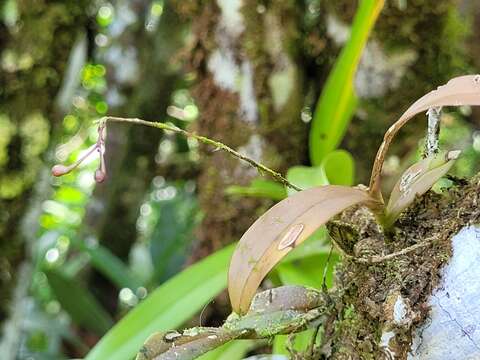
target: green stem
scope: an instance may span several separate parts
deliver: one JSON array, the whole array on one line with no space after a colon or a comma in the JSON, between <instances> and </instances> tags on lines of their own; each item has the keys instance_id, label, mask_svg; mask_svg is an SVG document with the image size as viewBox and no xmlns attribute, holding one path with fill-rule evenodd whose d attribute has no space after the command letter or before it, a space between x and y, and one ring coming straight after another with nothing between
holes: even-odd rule
<instances>
[{"instance_id":1,"label":"green stem","mask_svg":"<svg viewBox=\"0 0 480 360\"><path fill-rule=\"evenodd\" d=\"M136 124L152 127L177 133L189 138L195 139L203 143L224 151L237 158L246 162L252 166L258 169L260 173L267 173L275 180L290 188L300 192L302 189L291 183L283 176L279 173L252 159L238 152L226 145L222 143L206 137L189 132L174 125L158 122L151 122L136 118L125 118L108 116L101 118L98 123L111 121L112 122L120 122Z\"/></svg>"}]
</instances>

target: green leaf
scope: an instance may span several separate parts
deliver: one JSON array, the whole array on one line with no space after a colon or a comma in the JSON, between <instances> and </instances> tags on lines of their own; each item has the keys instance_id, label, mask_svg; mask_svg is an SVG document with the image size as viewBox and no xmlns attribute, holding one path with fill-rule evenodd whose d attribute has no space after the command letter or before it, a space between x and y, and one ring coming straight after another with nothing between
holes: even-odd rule
<instances>
[{"instance_id":1,"label":"green leaf","mask_svg":"<svg viewBox=\"0 0 480 360\"><path fill-rule=\"evenodd\" d=\"M290 168L287 172L287 180L293 183L303 189L307 189L319 186L328 184L328 179L324 171L323 167L294 166ZM289 188L287 193L290 195L297 193L297 191Z\"/></svg>"},{"instance_id":2,"label":"green leaf","mask_svg":"<svg viewBox=\"0 0 480 360\"><path fill-rule=\"evenodd\" d=\"M299 352L304 352L309 349L314 331L314 329L309 329L295 335L293 342L293 349ZM286 345L288 340L289 335L276 335L273 342L273 346L272 353L279 355L285 355L289 356L290 354L287 349Z\"/></svg>"},{"instance_id":3,"label":"green leaf","mask_svg":"<svg viewBox=\"0 0 480 360\"><path fill-rule=\"evenodd\" d=\"M45 271L49 284L56 298L64 309L70 316L75 323L93 331L100 335L104 334L113 325L113 321L108 314L90 293L75 280L65 275L58 269L51 269Z\"/></svg>"},{"instance_id":4,"label":"green leaf","mask_svg":"<svg viewBox=\"0 0 480 360\"><path fill-rule=\"evenodd\" d=\"M90 246L78 239L72 236L72 245L77 249L89 255L92 266L93 266L106 277L111 280L114 284L120 288L128 287L134 291L142 285L141 281L135 276L121 260L112 253L107 248L97 244Z\"/></svg>"},{"instance_id":5,"label":"green leaf","mask_svg":"<svg viewBox=\"0 0 480 360\"><path fill-rule=\"evenodd\" d=\"M353 23L350 37L329 75L316 107L309 136L309 144L310 158L313 165L319 166L326 155L337 147L343 137L349 122L357 105L358 101L354 93L353 83L354 77L361 55L373 26L384 3L384 0L362 0L356 13Z\"/></svg>"},{"instance_id":6,"label":"green leaf","mask_svg":"<svg viewBox=\"0 0 480 360\"><path fill-rule=\"evenodd\" d=\"M150 240L149 246L151 258L154 266L154 280L156 284L162 283L182 270L189 255L191 244L194 238L194 229L200 220L198 205L194 195L184 190L184 186L176 186L177 191L175 196L171 199L155 202L151 202L152 213L150 217L152 222L152 227L151 234L146 233Z\"/></svg>"},{"instance_id":7,"label":"green leaf","mask_svg":"<svg viewBox=\"0 0 480 360\"><path fill-rule=\"evenodd\" d=\"M316 288L320 288L322 284L321 274L317 274L321 277L312 276L311 272L304 272L305 268L306 268L303 263L303 260L298 260L294 263L283 263L278 266L277 271L280 279L283 285L302 285Z\"/></svg>"},{"instance_id":8,"label":"green leaf","mask_svg":"<svg viewBox=\"0 0 480 360\"><path fill-rule=\"evenodd\" d=\"M251 340L235 340L221 346L197 358L197 360L242 360L249 351L257 346L258 342Z\"/></svg>"},{"instance_id":9,"label":"green leaf","mask_svg":"<svg viewBox=\"0 0 480 360\"><path fill-rule=\"evenodd\" d=\"M293 249L282 261L285 262L289 262L297 260L316 255L328 253L330 250L329 241L329 235L327 230L325 226L323 226L318 229L311 235L302 243L298 246Z\"/></svg>"},{"instance_id":10,"label":"green leaf","mask_svg":"<svg viewBox=\"0 0 480 360\"><path fill-rule=\"evenodd\" d=\"M344 150L335 150L326 155L322 162L322 164L325 173L330 184L351 186L354 182L355 171L355 167L354 160L352 156L348 151Z\"/></svg>"},{"instance_id":11,"label":"green leaf","mask_svg":"<svg viewBox=\"0 0 480 360\"><path fill-rule=\"evenodd\" d=\"M268 198L274 200L280 200L284 199L288 195L284 186L278 183L269 180L259 179L254 179L249 186L240 186L234 185L227 188L225 192L230 195L237 195L253 197Z\"/></svg>"},{"instance_id":12,"label":"green leaf","mask_svg":"<svg viewBox=\"0 0 480 360\"><path fill-rule=\"evenodd\" d=\"M85 360L102 360L106 359L125 360L131 360L151 333L177 328L189 319L226 287L228 265L235 245L230 245L186 269L163 284L153 292L142 302L132 310L110 330L88 354Z\"/></svg>"},{"instance_id":13,"label":"green leaf","mask_svg":"<svg viewBox=\"0 0 480 360\"><path fill-rule=\"evenodd\" d=\"M325 252L325 253L309 257L286 263L281 263L277 269L279 277L283 285L301 285L313 287L318 289L322 287L324 269L327 264L329 250ZM326 284L329 288L333 283L333 272L335 264L337 263L339 259L337 254L332 254L330 258L326 275Z\"/></svg>"}]
</instances>

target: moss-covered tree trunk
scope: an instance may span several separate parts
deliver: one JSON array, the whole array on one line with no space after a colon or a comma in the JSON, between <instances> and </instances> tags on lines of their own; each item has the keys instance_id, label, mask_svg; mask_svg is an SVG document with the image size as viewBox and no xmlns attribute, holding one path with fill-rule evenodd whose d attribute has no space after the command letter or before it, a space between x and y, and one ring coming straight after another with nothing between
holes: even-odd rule
<instances>
[{"instance_id":1,"label":"moss-covered tree trunk","mask_svg":"<svg viewBox=\"0 0 480 360\"><path fill-rule=\"evenodd\" d=\"M307 130L300 117L305 95L305 71L301 64L301 50L300 31L302 19L302 11L294 1L283 1L266 3L254 1L230 1L220 0L200 2L178 2L177 10L191 20L195 37L189 56L189 66L196 76L196 84L192 91L200 112L195 128L200 133L223 142L252 158L274 168L284 171L293 164L305 162ZM257 171L223 153L201 147L201 173L198 183L198 191L204 218L199 233L198 249L193 256L200 257L236 239L263 210L269 202L252 199L228 197L224 191L230 184L247 185L254 179L260 176Z\"/></svg>"},{"instance_id":2,"label":"moss-covered tree trunk","mask_svg":"<svg viewBox=\"0 0 480 360\"><path fill-rule=\"evenodd\" d=\"M44 165L43 160L44 151L55 141L55 129L60 117L54 101L61 86L69 55L78 36L83 30L87 21L86 8L89 1L42 2L25 0L10 2L9 6L16 6L16 12L9 12L0 25L1 66L0 73L0 237L0 323L4 320L6 313L6 306L11 295L11 289L17 277L17 265L25 257L24 235L19 229L20 221L24 215L33 188Z\"/></svg>"}]
</instances>

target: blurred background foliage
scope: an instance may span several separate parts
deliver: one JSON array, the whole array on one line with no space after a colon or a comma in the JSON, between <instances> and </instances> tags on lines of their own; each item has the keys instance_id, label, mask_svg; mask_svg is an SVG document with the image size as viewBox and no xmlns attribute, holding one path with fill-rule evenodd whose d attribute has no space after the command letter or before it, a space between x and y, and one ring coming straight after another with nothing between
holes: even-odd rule
<instances>
[{"instance_id":1,"label":"blurred background foliage","mask_svg":"<svg viewBox=\"0 0 480 360\"><path fill-rule=\"evenodd\" d=\"M151 129L117 124L109 125L107 139L107 181L96 185L92 177L98 160L90 158L77 171L61 178L52 178L48 170L55 162L72 162L96 141L97 132L91 121L104 115L128 116L171 123L214 138L283 173L292 182L304 188L328 183L345 184L366 183L374 156L387 127L412 101L454 76L479 71L480 3L472 0L387 0L375 23L373 11L380 1L283 0L279 1L74 0L54 1L30 0L2 0L0 4L0 351L3 359L60 359L84 357L88 359L131 359L150 332L184 326L220 324L230 310L224 289L231 246L260 214L275 202L289 195L288 190L234 159L190 140ZM274 270L264 285L297 284L321 287L325 272L327 285L331 287L336 254L330 255L327 231L322 228ZM445 112L442 119L441 148L464 150L452 173L459 177L469 177L480 169L480 113L467 107ZM400 173L422 153L425 119L418 119L403 130L385 164L386 187L390 189ZM206 355L204 359L238 359L255 350L286 355L287 338L278 336L272 343L234 342ZM297 350L308 345L309 331L289 340ZM452 180L444 179L436 187L447 186ZM353 100L344 102L347 88Z\"/></svg>"}]
</instances>

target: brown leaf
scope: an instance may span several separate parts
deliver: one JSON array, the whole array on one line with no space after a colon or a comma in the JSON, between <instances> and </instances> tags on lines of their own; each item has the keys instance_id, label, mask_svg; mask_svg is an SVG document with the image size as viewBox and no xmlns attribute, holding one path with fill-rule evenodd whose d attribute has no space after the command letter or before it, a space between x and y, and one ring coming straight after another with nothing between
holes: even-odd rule
<instances>
[{"instance_id":1,"label":"brown leaf","mask_svg":"<svg viewBox=\"0 0 480 360\"><path fill-rule=\"evenodd\" d=\"M419 113L434 107L472 105L480 105L480 75L466 75L451 79L448 83L425 95L409 107L396 123L391 126L386 133L383 141L377 153L372 171L369 189L373 197L381 200L380 178L384 160L391 142L399 130L414 116Z\"/></svg>"},{"instance_id":2,"label":"brown leaf","mask_svg":"<svg viewBox=\"0 0 480 360\"><path fill-rule=\"evenodd\" d=\"M334 216L351 206L360 203L366 203L373 205L372 199L365 190L342 186L329 185L320 187L312 188L295 194L280 202L271 208L254 223L241 238L232 257L229 270L228 286L231 304L234 311L240 314L244 314L248 311L250 303L261 282L271 269L296 246L301 243L317 229L328 221Z\"/></svg>"},{"instance_id":3,"label":"brown leaf","mask_svg":"<svg viewBox=\"0 0 480 360\"><path fill-rule=\"evenodd\" d=\"M392 190L388 204L385 211L385 225L388 226L392 224L401 212L413 202L416 196L422 195L426 192L443 176L450 170L460 153L459 151L451 151L451 152L428 157L419 161L407 169L402 175Z\"/></svg>"}]
</instances>

